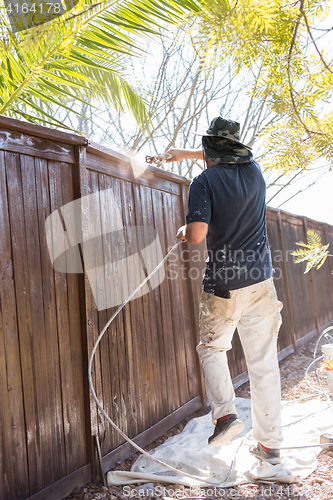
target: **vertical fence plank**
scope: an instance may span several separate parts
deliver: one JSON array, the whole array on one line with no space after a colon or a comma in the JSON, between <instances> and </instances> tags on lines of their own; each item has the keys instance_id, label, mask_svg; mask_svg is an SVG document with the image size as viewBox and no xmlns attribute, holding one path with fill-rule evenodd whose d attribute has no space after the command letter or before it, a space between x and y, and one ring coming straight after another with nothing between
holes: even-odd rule
<instances>
[{"instance_id":1,"label":"vertical fence plank","mask_svg":"<svg viewBox=\"0 0 333 500\"><path fill-rule=\"evenodd\" d=\"M155 424L158 420L158 397L162 390L160 385L157 367L158 355L156 337L157 336L155 312L150 306L152 291L143 295L141 299L142 304L144 331L146 342L148 398L149 410L149 426ZM139 186L133 184L133 203L136 225L138 228L149 227L154 228L145 219L147 212L151 212L151 205L146 203L145 199L140 197L140 193ZM147 237L145 232L143 237L144 249L152 243ZM143 248L138 251L144 250Z\"/></svg>"},{"instance_id":2,"label":"vertical fence plank","mask_svg":"<svg viewBox=\"0 0 333 500\"><path fill-rule=\"evenodd\" d=\"M165 354L165 360L167 368L166 372L167 386L169 388L168 395L169 411L171 412L180 406L179 388L177 383L175 351L172 335L172 328L170 295L167 280L163 280L165 281L159 286L162 316L162 333L164 342ZM164 207L161 192L154 190L152 194L153 200L154 221L156 229L159 235L163 254L165 253L168 246L165 238L165 215L166 207Z\"/></svg>"},{"instance_id":3,"label":"vertical fence plank","mask_svg":"<svg viewBox=\"0 0 333 500\"><path fill-rule=\"evenodd\" d=\"M117 361L116 338L112 335L111 328L108 328L100 342L101 377L103 396L103 408L113 421L120 427L119 416L119 385L116 379L116 372L115 368L118 364ZM114 214L110 213L110 206L102 206L102 202L99 207L100 213L95 223L100 222L101 226L102 242L103 261L106 265L105 253L109 254L111 250L109 241L106 234L105 221L113 219ZM116 431L105 421L103 427L100 426L99 433L100 444L103 452L109 450L117 441ZM98 312L98 330L101 332L108 320L107 310L105 309ZM100 193L105 190L104 175L98 175L98 189ZM106 277L104 272L101 286L105 288Z\"/></svg>"},{"instance_id":4,"label":"vertical fence plank","mask_svg":"<svg viewBox=\"0 0 333 500\"><path fill-rule=\"evenodd\" d=\"M126 405L128 409L127 414L127 421L126 423L130 438L138 434L140 414L140 405L138 395L140 388L137 376L137 369L136 344L135 337L136 333L133 327L132 312L131 307L128 303L118 315L113 326L115 335L117 336L119 376L124 374L128 381L128 388L126 401ZM115 197L117 208L122 215L122 200L123 198L121 186L122 181L115 178L110 178L112 189ZM115 285L122 290L128 289L128 280L126 275L122 274ZM120 387L126 389L126 384L124 380L120 378ZM117 243L118 247L124 244L122 237ZM121 336L117 335L120 330L122 332ZM124 339L124 347L121 342L122 338ZM117 378L117 373L113 375ZM123 225L125 221L122 219Z\"/></svg>"},{"instance_id":5,"label":"vertical fence plank","mask_svg":"<svg viewBox=\"0 0 333 500\"><path fill-rule=\"evenodd\" d=\"M50 418L52 431L51 435L49 452L52 456L52 463L54 478L55 482L63 476L65 468L65 462L64 433L62 413L63 414L61 387L61 378L59 360L59 353L56 308L54 275L51 260L46 246L45 227L45 221L51 212L50 205L47 160L36 158L35 163L36 188L37 198L39 235L41 256L41 266L43 293L44 311L45 338L47 349L48 376Z\"/></svg>"},{"instance_id":6,"label":"vertical fence plank","mask_svg":"<svg viewBox=\"0 0 333 500\"><path fill-rule=\"evenodd\" d=\"M87 323L86 293L88 281L87 274L84 272L78 275L79 317L82 360L82 373L83 393L81 397L83 398L84 424L83 440L85 447L85 454L84 463L92 463L94 466L94 454L91 430L90 393L88 377L88 346ZM86 156L86 148L78 145L74 147L74 156L75 162L72 167L73 187L73 200L81 200L80 224L76 224L77 237L77 241L83 241L83 232L86 222L86 217L85 207L81 199L87 195L87 179ZM80 244L79 250L83 261L83 253L82 244Z\"/></svg>"},{"instance_id":7,"label":"vertical fence plank","mask_svg":"<svg viewBox=\"0 0 333 500\"><path fill-rule=\"evenodd\" d=\"M166 281L168 285L170 297L170 301L172 313L172 325L173 341L175 349L176 372L178 381L180 401L180 404L184 404L189 398L189 383L186 366L184 362L186 358L184 341L185 343L184 335L185 331L184 324L184 319L181 308L181 302L179 286L179 277L171 280L169 275ZM178 201L176 197L168 193L163 193L162 197L164 209L166 240L169 246L174 243L176 234L175 221L179 220L179 217L175 218L175 206Z\"/></svg>"},{"instance_id":8,"label":"vertical fence plank","mask_svg":"<svg viewBox=\"0 0 333 500\"><path fill-rule=\"evenodd\" d=\"M166 377L166 367L164 343L162 332L162 325L160 293L159 286L147 295L149 310L148 314L151 331L151 340L152 358L150 362L154 374L155 384L155 394L154 399L156 407L156 422L168 413L168 395ZM136 197L136 203L140 206L141 210L142 224L155 229L156 234L159 235L159 231L155 226L153 210L152 190L144 186L139 186L133 190Z\"/></svg>"},{"instance_id":9,"label":"vertical fence plank","mask_svg":"<svg viewBox=\"0 0 333 500\"><path fill-rule=\"evenodd\" d=\"M99 327L97 306L94 298L92 292L90 285L86 290L87 296L87 320L88 352L90 357L91 352L99 334ZM98 203L90 201L93 199L88 196L87 206L89 207L85 222L87 225L85 234L85 238L90 237L94 237L96 221L99 221L100 208ZM102 404L103 402L103 395L101 375L101 355L99 346L96 351L92 368L92 379L97 397ZM100 414L94 399L91 394L91 431L92 435L103 435L104 431L104 418ZM87 196L98 192L98 174L95 172L88 171ZM88 269L96 267L97 263L96 247L94 245L93 251L91 255L84 251L84 261Z\"/></svg>"},{"instance_id":10,"label":"vertical fence plank","mask_svg":"<svg viewBox=\"0 0 333 500\"><path fill-rule=\"evenodd\" d=\"M48 353L45 336L44 311L40 253L38 223L34 158L30 156L21 155L21 166L24 212L24 220L26 235L27 269L29 280L29 290L31 317L31 326L32 330L31 341L33 356L34 387L37 412L36 430L38 451L38 469L36 489L31 491L33 494L54 481L53 454L51 445L52 441L52 431L50 415L48 375ZM43 470L44 466L50 473L45 474ZM43 463L39 460L39 456L43 456Z\"/></svg>"},{"instance_id":11,"label":"vertical fence plank","mask_svg":"<svg viewBox=\"0 0 333 500\"><path fill-rule=\"evenodd\" d=\"M283 273L284 289L287 302L286 306L287 306L288 315L289 321L289 328L294 349L296 351L296 340L294 319L289 279L288 271L286 261L286 252L287 252L284 235L281 217L281 213L279 210L278 215L278 225L280 242L280 246L282 253L282 261Z\"/></svg>"},{"instance_id":12,"label":"vertical fence plank","mask_svg":"<svg viewBox=\"0 0 333 500\"><path fill-rule=\"evenodd\" d=\"M82 365L82 352L80 326L80 311L78 281L78 274L70 272L66 274L67 288L67 309L68 321L68 338L62 333L59 338L59 344L63 346L64 352L66 352L65 361L67 363L66 370L66 376L62 375L62 380L66 385L66 401L65 408L68 424L65 420L66 442L66 456L67 474L72 472L86 463L85 458L85 435L84 428L85 424L83 394ZM60 163L60 169L62 192L62 205L66 205L73 201L73 189L72 166L66 163Z\"/></svg>"},{"instance_id":13,"label":"vertical fence plank","mask_svg":"<svg viewBox=\"0 0 333 500\"><path fill-rule=\"evenodd\" d=\"M16 305L10 232L10 226L6 180L5 153L0 151L0 253L1 257L0 266L0 318L0 398L1 402L0 409L0 451L0 498L4 500L11 500L15 498L23 498L29 494L29 484L27 470L27 458L25 424L22 380L20 363Z\"/></svg>"},{"instance_id":14,"label":"vertical fence plank","mask_svg":"<svg viewBox=\"0 0 333 500\"><path fill-rule=\"evenodd\" d=\"M150 419L148 411L149 405L149 392L147 362L148 364L147 356L144 320L142 310L142 297L130 301L129 305L131 312L131 326L133 334L134 348L134 363L137 381L138 415L138 429L141 433L145 428L145 420L147 417L147 425L150 425ZM128 256L133 255L136 247L135 235L131 229L136 226L135 209L131 183L123 181L121 184L121 195L123 214L123 224L126 229L127 239L126 243ZM128 269L128 274L129 284L133 282L132 275L140 273L140 269ZM145 278L141 273L142 280Z\"/></svg>"},{"instance_id":15,"label":"vertical fence plank","mask_svg":"<svg viewBox=\"0 0 333 500\"><path fill-rule=\"evenodd\" d=\"M207 400L203 375L202 368L195 350L195 346L198 344L200 335L199 332L199 308L200 296L202 288L202 281L203 271L205 267L205 259L204 254L206 253L205 249L205 243L202 243L198 249L202 256L200 264L196 264L194 268L199 270L199 275L195 280L191 278L190 273L191 252L189 248L189 244L186 242L183 248L188 252L189 257L188 262L186 258L185 266L189 277L184 284L184 287L189 300L187 309L185 300L183 306L187 312L186 321L190 328L190 330L187 329L187 337L189 341L189 345L192 345L195 353L195 360L189 366L190 371L188 378L190 382L196 378L194 374L199 374L199 391L201 398L203 407L207 407ZM181 207L180 219L184 221L188 211L187 206L187 197L188 187L183 183L180 188L181 189L180 198ZM194 387L189 387L191 393L193 394ZM194 310L197 314L194 315Z\"/></svg>"},{"instance_id":16,"label":"vertical fence plank","mask_svg":"<svg viewBox=\"0 0 333 500\"><path fill-rule=\"evenodd\" d=\"M19 338L24 397L25 416L27 443L28 471L22 461L20 467L14 472L18 482L15 486L18 496L22 498L29 484L30 491L37 491L40 484L41 470L42 465L39 459L38 416L38 409L35 390L36 384L34 366L33 339L33 330L31 314L31 306L26 245L26 237L24 223L24 209L20 163L19 155L15 153L5 153L5 158L7 173L8 196L11 230L12 248L18 321ZM26 481L26 485L22 484L21 473ZM21 447L25 447L24 440Z\"/></svg>"},{"instance_id":17,"label":"vertical fence plank","mask_svg":"<svg viewBox=\"0 0 333 500\"><path fill-rule=\"evenodd\" d=\"M76 354L77 340L71 339L71 335L75 336L75 330L72 321L73 305L68 302L72 300L73 277L66 273L55 270L55 289L60 365L62 399L63 397L63 417L65 448L65 460L66 474L72 472L75 467L76 457L82 461L82 447L84 432L81 427L83 419L81 405L82 390L78 389L75 379L80 372L79 378L81 381L81 361L77 361L81 354L81 348ZM50 200L52 212L58 210L72 199L72 187L71 168L66 164L50 160L48 164L50 184ZM81 324L77 318L76 324ZM67 290L71 285L71 292ZM52 236L57 239L57 234ZM63 227L65 233L67 228ZM74 308L78 307L77 302Z\"/></svg>"}]
</instances>

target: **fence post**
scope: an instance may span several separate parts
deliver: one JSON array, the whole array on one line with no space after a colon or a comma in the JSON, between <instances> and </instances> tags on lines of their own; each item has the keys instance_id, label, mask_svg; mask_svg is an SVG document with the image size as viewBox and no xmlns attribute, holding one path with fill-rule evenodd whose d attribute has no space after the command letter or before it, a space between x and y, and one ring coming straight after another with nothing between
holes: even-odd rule
<instances>
[{"instance_id":1,"label":"fence post","mask_svg":"<svg viewBox=\"0 0 333 500\"><path fill-rule=\"evenodd\" d=\"M190 304L193 304L193 310L199 312L199 296L198 291L196 285L190 277L187 279L188 287L188 291ZM203 374L201 364L197 355L197 361L198 371L200 378L200 395L203 407L206 409L207 407L207 399L206 394ZM181 210L184 215L184 221L187 214L186 201L186 187L184 183L180 183L181 190L181 194L180 198L181 204ZM197 343L199 339L198 321L194 316L193 320L194 328L194 338ZM190 264L189 262L185 263L187 268L187 272L189 277ZM184 243L186 249L188 250L188 242Z\"/></svg>"},{"instance_id":2,"label":"fence post","mask_svg":"<svg viewBox=\"0 0 333 500\"><path fill-rule=\"evenodd\" d=\"M320 327L318 319L318 314L316 298L314 286L313 276L313 272L312 268L309 272L309 278L311 285L311 293L313 305L314 319L315 317L315 323L318 335L320 334ZM303 221L304 235L306 241L307 235L307 229L308 231L307 221L306 217L303 217Z\"/></svg>"},{"instance_id":3,"label":"fence post","mask_svg":"<svg viewBox=\"0 0 333 500\"><path fill-rule=\"evenodd\" d=\"M92 465L92 477L94 478L96 474L95 467L95 459L92 431L90 404L89 384L88 377L88 361L89 357L88 346L87 326L86 283L87 278L84 272L78 275L79 291L80 317L81 342L82 348L82 358L84 397L85 427L86 447L86 461ZM86 158L86 146L74 145L74 154L75 162L72 167L73 183L73 190L74 200L79 199L87 195L87 181ZM81 208L81 226L76 225L76 230L80 232L77 236L77 241L82 241L83 227L84 222L82 218L82 206ZM84 270L83 250L80 244L79 249L83 268Z\"/></svg>"},{"instance_id":4,"label":"fence post","mask_svg":"<svg viewBox=\"0 0 333 500\"><path fill-rule=\"evenodd\" d=\"M290 327L293 346L296 352L296 338L294 320L292 304L289 279L286 258L285 260L286 250L281 213L279 210L278 212L278 227L280 239L281 248L283 257L282 264L283 266L284 284L285 293L287 301L287 306L288 314L290 322Z\"/></svg>"}]
</instances>

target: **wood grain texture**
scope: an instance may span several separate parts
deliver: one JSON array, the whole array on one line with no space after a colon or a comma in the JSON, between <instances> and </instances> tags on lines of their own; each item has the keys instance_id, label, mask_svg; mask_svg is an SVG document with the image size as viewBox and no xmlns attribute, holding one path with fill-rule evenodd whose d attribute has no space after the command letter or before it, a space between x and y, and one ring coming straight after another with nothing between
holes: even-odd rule
<instances>
[{"instance_id":1,"label":"wood grain texture","mask_svg":"<svg viewBox=\"0 0 333 500\"><path fill-rule=\"evenodd\" d=\"M86 464L85 443L84 395L82 352L79 296L78 281L78 274L69 273L65 276L67 283L67 311L68 319L65 320L67 333L67 321L68 321L68 335L66 338L63 331L59 331L59 345L63 352L60 351L60 361L63 367L61 376L62 380L62 384L67 389L63 389L64 399L64 417L66 460L67 475ZM72 170L71 166L66 163L60 163L60 171L62 191L62 206L64 206L73 200L73 187Z\"/></svg>"},{"instance_id":2,"label":"wood grain texture","mask_svg":"<svg viewBox=\"0 0 333 500\"><path fill-rule=\"evenodd\" d=\"M20 153L34 157L39 157L74 163L73 147L66 144L58 143L49 140L31 136L26 134L12 131L0 131L0 150L9 151Z\"/></svg>"},{"instance_id":3,"label":"wood grain texture","mask_svg":"<svg viewBox=\"0 0 333 500\"><path fill-rule=\"evenodd\" d=\"M40 244L38 225L37 198L30 193L36 193L34 158L30 156L20 155L24 212L24 221L26 236L27 275L29 286L28 296L30 300L31 322L31 342L34 384L34 396L37 412L35 426L36 426L37 466L36 484L31 486L31 493L38 491L55 480L53 473L53 454L50 450L50 442L52 442L52 432L49 399L50 389L48 383L48 353L45 335L43 291L41 271ZM49 471L49 475L44 475L44 468Z\"/></svg>"},{"instance_id":4,"label":"wood grain texture","mask_svg":"<svg viewBox=\"0 0 333 500\"><path fill-rule=\"evenodd\" d=\"M167 173L158 176L149 169L139 178L135 177L132 167L128 161L123 163L119 164L114 157L108 158L103 157L87 152L87 165L90 170L105 174L135 183L175 194L179 194L180 184L172 181L172 178Z\"/></svg>"},{"instance_id":5,"label":"wood grain texture","mask_svg":"<svg viewBox=\"0 0 333 500\"><path fill-rule=\"evenodd\" d=\"M160 333L163 337L166 368L166 389L168 408L170 413L180 406L180 388L177 382L177 374L175 348L173 337L173 331L170 295L168 280L164 280L159 288L160 294L159 300L161 305L161 316L162 328ZM166 240L165 227L165 212L167 209L163 203L162 192L155 190L152 193L152 203L155 227L160 239L163 254L165 254L170 243Z\"/></svg>"},{"instance_id":6,"label":"wood grain texture","mask_svg":"<svg viewBox=\"0 0 333 500\"><path fill-rule=\"evenodd\" d=\"M47 373L49 392L48 402L50 411L51 437L49 441L49 451L52 462L52 471L49 473L54 475L54 481L60 479L64 472L64 462L65 450L63 420L62 416L63 412L63 407L61 389L61 376L59 358L59 351L57 321L54 275L52 265L46 243L45 228L45 220L50 215L51 211L49 189L48 166L46 160L35 158L35 165L36 189L38 213L38 224L43 294L45 339L47 351L48 375Z\"/></svg>"},{"instance_id":7,"label":"wood grain texture","mask_svg":"<svg viewBox=\"0 0 333 500\"><path fill-rule=\"evenodd\" d=\"M149 427L149 391L147 369L147 358L145 330L142 307L142 296L130 301L126 307L130 309L131 323L131 330L133 345L133 356L132 361L134 365L136 384L137 418L138 432L142 432L145 428L145 419ZM125 228L131 228L136 226L135 210L132 190L132 186L129 182L124 181L120 183L121 202L123 223ZM136 247L135 234L131 229L126 232L126 238L125 242L127 255L132 256L136 251ZM133 285L133 274L141 275L142 281L146 274L139 269L133 269L129 263L127 270L128 284L128 291L131 292Z\"/></svg>"},{"instance_id":8,"label":"wood grain texture","mask_svg":"<svg viewBox=\"0 0 333 500\"><path fill-rule=\"evenodd\" d=\"M71 144L86 145L88 142L86 138L82 136L57 130L23 121L0 115L0 130L12 130L18 132L22 132L29 135L46 139L50 139L52 141L58 141L65 144Z\"/></svg>"},{"instance_id":9,"label":"wood grain texture","mask_svg":"<svg viewBox=\"0 0 333 500\"><path fill-rule=\"evenodd\" d=\"M23 193L20 159L18 154L5 152L5 159L7 174L8 200L11 229L11 239L15 284L15 288L18 322L19 341L21 357L21 368L24 397L25 427L26 436L27 456L19 455L16 462L18 468L15 472L15 486L17 496L22 499L28 485L30 491L37 491L42 482L42 466L39 458L40 446L38 431L42 411L36 398L36 364L37 360L34 353L33 328L29 279L29 265L27 255L27 237L25 227ZM24 473L26 484L21 484L21 473Z\"/></svg>"},{"instance_id":10,"label":"wood grain texture","mask_svg":"<svg viewBox=\"0 0 333 500\"><path fill-rule=\"evenodd\" d=\"M24 409L24 396L22 382L21 365L15 291L15 281L12 257L12 250L8 204L5 154L0 151L0 188L1 192L0 201L0 253L1 257L0 268L0 395L1 402L0 414L0 499L9 500L29 494L29 488L27 462L26 431Z\"/></svg>"},{"instance_id":11,"label":"wood grain texture","mask_svg":"<svg viewBox=\"0 0 333 500\"><path fill-rule=\"evenodd\" d=\"M89 358L99 333L98 312L96 303L92 291L91 285L87 283L86 293L87 299L86 303L87 321L87 330L88 350ZM92 372L92 379L97 397L99 401L103 401L102 383L101 376L101 368L100 345L96 351L93 363ZM104 420L100 415L96 404L91 393L90 397L91 417L91 435L103 433ZM94 217L98 219L99 215L98 213L99 207L96 207L96 203L89 207L88 213L81 215L85 218L86 234L93 234L95 222ZM98 191L98 173L87 171L87 196ZM95 252L96 248L93 247L93 251L88 254L84 249L84 261L87 268L87 258L90 261L89 268L94 267L97 257Z\"/></svg>"},{"instance_id":12,"label":"wood grain texture","mask_svg":"<svg viewBox=\"0 0 333 500\"><path fill-rule=\"evenodd\" d=\"M166 372L168 369L165 359L165 355L164 340L162 328L162 313L160 297L160 288L155 288L145 297L148 302L148 306L149 314L147 322L150 328L151 339L150 350L150 358L149 363L154 375L154 390L156 391L152 397L153 401L152 404L156 412L155 423L168 413L168 409ZM144 186L140 186L135 192L136 202L141 204L142 225L154 228L156 235L160 234L155 223L153 207L152 189Z\"/></svg>"}]
</instances>

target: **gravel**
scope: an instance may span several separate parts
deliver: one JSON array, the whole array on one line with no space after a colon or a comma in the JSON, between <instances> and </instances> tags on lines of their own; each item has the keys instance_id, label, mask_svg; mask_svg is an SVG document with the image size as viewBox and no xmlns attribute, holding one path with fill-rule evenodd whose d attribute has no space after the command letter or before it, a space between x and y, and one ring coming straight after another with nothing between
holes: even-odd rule
<instances>
[{"instance_id":1,"label":"gravel","mask_svg":"<svg viewBox=\"0 0 333 500\"><path fill-rule=\"evenodd\" d=\"M292 485L274 484L247 484L225 489L194 488L190 491L181 485L172 485L164 484L134 485L124 491L123 487L105 487L100 484L91 483L81 488L76 488L65 500L95 500L99 499L116 500L147 498L151 500L155 498L162 500L167 498L184 499L216 499L220 498L229 499L237 499L250 498L256 500L268 499L273 500L333 500L333 451L324 450L318 455L318 467L310 476L298 483ZM305 378L305 371L313 359L313 354L317 340L315 339L305 345L280 363L282 399L287 400L318 397L316 390L318 386L314 372L310 370L308 381L314 388L309 387ZM189 420L206 413L200 410L183 421L146 448L147 451L163 443L167 438L181 432ZM116 465L112 470L122 470L129 471L132 465L139 455L137 453L130 458ZM236 390L236 396L244 398L250 398L249 381ZM318 362L317 369L319 379L325 388L325 371ZM319 346L318 356L322 353ZM326 399L323 394L322 399Z\"/></svg>"}]
</instances>

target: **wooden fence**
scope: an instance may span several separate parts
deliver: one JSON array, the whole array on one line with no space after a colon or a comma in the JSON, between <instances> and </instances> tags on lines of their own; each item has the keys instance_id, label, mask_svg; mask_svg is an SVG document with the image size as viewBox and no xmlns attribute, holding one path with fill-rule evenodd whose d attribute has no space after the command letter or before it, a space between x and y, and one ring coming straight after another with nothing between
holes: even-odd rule
<instances>
[{"instance_id":1,"label":"wooden fence","mask_svg":"<svg viewBox=\"0 0 333 500\"><path fill-rule=\"evenodd\" d=\"M84 234L103 232L103 222L114 215L107 206L98 206L93 213L82 200L88 200L90 195L111 190L118 217L124 227L153 227L163 256L175 242L176 229L183 223L187 208L188 180L155 168L148 168L138 180L128 159L112 151L87 143L86 138L0 117L0 243L1 252L0 325L0 500L60 500L75 487L89 482L94 475L95 461L94 437L101 445L104 471L133 453L133 449L113 430L99 413L89 392L87 370L89 354L100 331L116 309L116 305L107 309L97 308L94 291L87 273L63 272L52 265L47 243L67 249L84 238ZM108 414L124 432L144 446L203 405L205 399L195 347L198 339L198 301L204 258L204 247L190 245L178 249L166 269L166 277L147 293L131 301L117 317L102 340L93 365L93 379L97 394ZM302 265L295 266L290 254L297 240L304 239L307 226L321 234L323 240L333 244L333 227L274 210L268 210L268 233L274 259L277 292L285 305L279 342L280 356L284 357L312 335L316 334L332 320L333 286L329 260L319 271L304 275ZM229 353L232 375L237 386L246 379L246 367L239 340L235 335L233 350ZM80 200L80 223L74 238L63 206L72 207L73 200ZM52 220L53 230L59 222L59 241L49 236L45 222L51 214L56 214ZM114 291L128 286L121 276L114 280ZM127 232L125 245L130 255L135 245ZM92 257L96 266L98 249Z\"/></svg>"}]
</instances>

